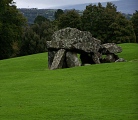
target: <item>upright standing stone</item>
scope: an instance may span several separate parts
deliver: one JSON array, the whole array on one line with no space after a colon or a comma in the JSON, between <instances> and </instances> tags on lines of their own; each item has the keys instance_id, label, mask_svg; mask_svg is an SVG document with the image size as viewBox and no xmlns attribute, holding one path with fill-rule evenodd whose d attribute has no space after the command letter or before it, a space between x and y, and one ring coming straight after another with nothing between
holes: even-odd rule
<instances>
[{"instance_id":1,"label":"upright standing stone","mask_svg":"<svg viewBox=\"0 0 138 120\"><path fill-rule=\"evenodd\" d=\"M109 53L111 54L107 54L105 58L105 62L110 63L111 62L115 62L115 57L114 56L116 55Z\"/></svg>"},{"instance_id":2,"label":"upright standing stone","mask_svg":"<svg viewBox=\"0 0 138 120\"><path fill-rule=\"evenodd\" d=\"M67 52L66 55L66 59L67 65L70 69L70 67L80 66L81 64L77 56L77 53L71 52Z\"/></svg>"},{"instance_id":3,"label":"upright standing stone","mask_svg":"<svg viewBox=\"0 0 138 120\"><path fill-rule=\"evenodd\" d=\"M65 54L65 50L63 49L62 49L58 50L58 51L55 55L50 69L52 70L57 69L63 68L61 67L63 66L65 57L64 58Z\"/></svg>"},{"instance_id":4,"label":"upright standing stone","mask_svg":"<svg viewBox=\"0 0 138 120\"><path fill-rule=\"evenodd\" d=\"M100 53L96 52L98 53L93 54L92 57L92 58L95 63L96 64L100 64L100 60L101 56Z\"/></svg>"},{"instance_id":5,"label":"upright standing stone","mask_svg":"<svg viewBox=\"0 0 138 120\"><path fill-rule=\"evenodd\" d=\"M57 52L58 51L53 51L49 50L48 53L48 68L50 69L55 55Z\"/></svg>"}]
</instances>

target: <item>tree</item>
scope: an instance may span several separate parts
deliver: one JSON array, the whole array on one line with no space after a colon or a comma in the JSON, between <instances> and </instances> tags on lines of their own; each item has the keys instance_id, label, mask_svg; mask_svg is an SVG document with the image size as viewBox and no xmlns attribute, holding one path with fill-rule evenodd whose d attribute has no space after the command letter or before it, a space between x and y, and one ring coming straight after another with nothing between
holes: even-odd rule
<instances>
[{"instance_id":1,"label":"tree","mask_svg":"<svg viewBox=\"0 0 138 120\"><path fill-rule=\"evenodd\" d=\"M135 11L135 12L132 17L131 20L133 24L134 29L136 36L136 41L138 44L138 11Z\"/></svg>"},{"instance_id":2,"label":"tree","mask_svg":"<svg viewBox=\"0 0 138 120\"><path fill-rule=\"evenodd\" d=\"M41 24L41 23L47 21L51 21L49 20L43 16L38 15L35 19L34 22L34 23Z\"/></svg>"},{"instance_id":3,"label":"tree","mask_svg":"<svg viewBox=\"0 0 138 120\"><path fill-rule=\"evenodd\" d=\"M58 9L55 13L54 16L56 21L57 20L58 20L60 16L64 14L64 11L62 9Z\"/></svg>"},{"instance_id":4,"label":"tree","mask_svg":"<svg viewBox=\"0 0 138 120\"><path fill-rule=\"evenodd\" d=\"M29 27L26 27L24 31L25 31L23 35L22 45L21 48L20 53L21 51L20 55L27 55L37 53L37 46L39 43L39 39L40 39L38 35Z\"/></svg>"},{"instance_id":5,"label":"tree","mask_svg":"<svg viewBox=\"0 0 138 120\"><path fill-rule=\"evenodd\" d=\"M111 42L119 43L130 42L135 42L135 36L133 27L131 22L124 17L120 12L117 12L117 7L113 4L109 2L108 2L106 6L107 7L103 7L100 2L98 5L98 6L92 4L88 6L86 6L86 9L85 9L81 18L82 20L82 30L90 31L93 35L95 37L99 39L104 43Z\"/></svg>"},{"instance_id":6,"label":"tree","mask_svg":"<svg viewBox=\"0 0 138 120\"><path fill-rule=\"evenodd\" d=\"M107 28L106 31L107 29L106 34L106 39L103 41L106 42L123 43L135 42L135 35L134 30L132 24L122 13L118 12L117 13L117 8L114 4L110 3L107 3L106 7L105 8L105 15L107 19L106 20L107 23L105 24L109 27L105 27Z\"/></svg>"},{"instance_id":7,"label":"tree","mask_svg":"<svg viewBox=\"0 0 138 120\"><path fill-rule=\"evenodd\" d=\"M46 41L50 41L53 33L55 30L54 26L53 26L51 21L46 21L44 22L40 23L42 24L37 24L37 23L27 27L25 27L24 32L22 39L21 46L20 55L27 55L39 53L48 51L47 50L46 43Z\"/></svg>"},{"instance_id":8,"label":"tree","mask_svg":"<svg viewBox=\"0 0 138 120\"><path fill-rule=\"evenodd\" d=\"M69 10L71 11L68 11L62 15L60 17L58 23L58 28L60 29L68 27L76 28L81 29L81 19L79 14L74 10Z\"/></svg>"},{"instance_id":9,"label":"tree","mask_svg":"<svg viewBox=\"0 0 138 120\"><path fill-rule=\"evenodd\" d=\"M102 7L101 3L98 3L98 6L90 4L91 5L86 6L86 9L85 9L81 18L82 20L82 30L88 31L91 32L93 36L103 41L104 40L106 36L105 35L106 28L105 17L104 13L105 9L106 8Z\"/></svg>"},{"instance_id":10,"label":"tree","mask_svg":"<svg viewBox=\"0 0 138 120\"><path fill-rule=\"evenodd\" d=\"M21 41L22 27L25 23L25 19L22 15L17 9L14 2L12 1L14 0L1 0L0 3L0 59L3 59L11 57L14 52L13 45L15 42L19 44L20 39Z\"/></svg>"},{"instance_id":11,"label":"tree","mask_svg":"<svg viewBox=\"0 0 138 120\"><path fill-rule=\"evenodd\" d=\"M136 38L133 27L132 22L126 19L125 16L124 16L120 13L119 12L116 16L115 20L114 22L110 24L109 29L108 35L107 42L124 43L127 43L134 42L132 43L136 42Z\"/></svg>"}]
</instances>

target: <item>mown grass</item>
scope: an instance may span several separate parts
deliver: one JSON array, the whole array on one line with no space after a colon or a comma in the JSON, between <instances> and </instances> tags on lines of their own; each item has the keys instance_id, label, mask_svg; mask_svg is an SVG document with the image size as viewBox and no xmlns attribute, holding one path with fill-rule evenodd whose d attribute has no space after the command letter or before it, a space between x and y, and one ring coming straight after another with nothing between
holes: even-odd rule
<instances>
[{"instance_id":1,"label":"mown grass","mask_svg":"<svg viewBox=\"0 0 138 120\"><path fill-rule=\"evenodd\" d=\"M137 95L138 81L138 73L137 75L138 67L138 56L136 51L138 51L138 44L119 44L123 48L123 52L118 55L124 58L128 61L127 62L107 64L94 65L82 67L78 67L66 69L56 70L48 70L47 63L47 53L39 54L16 58L5 60L0 61L0 120L138 120L138 99Z\"/></svg>"}]
</instances>

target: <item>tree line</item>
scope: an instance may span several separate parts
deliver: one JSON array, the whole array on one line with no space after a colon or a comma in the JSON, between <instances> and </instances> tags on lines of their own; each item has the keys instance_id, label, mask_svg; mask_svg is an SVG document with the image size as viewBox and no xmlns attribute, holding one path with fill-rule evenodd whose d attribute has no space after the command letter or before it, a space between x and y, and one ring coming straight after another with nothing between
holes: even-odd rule
<instances>
[{"instance_id":1,"label":"tree line","mask_svg":"<svg viewBox=\"0 0 138 120\"><path fill-rule=\"evenodd\" d=\"M19 56L28 55L37 53L46 52L47 50L46 45L46 41L47 41L51 40L52 34L57 30L68 27L76 28L83 31L88 31L92 33L93 37L100 39L103 43L113 42L116 43L138 43L138 11L135 12L129 21L121 12L117 12L117 7L113 4L109 2L107 3L106 7L103 7L101 3L98 3L98 5L91 5L93 4L88 5L81 15L75 10L73 10L63 11L62 9L58 9L54 14L55 20L51 21L43 16L38 15L35 19L33 24L29 25L28 26L27 21L23 15L18 10L13 0L1 0L0 3L0 59L4 59L12 57Z\"/></svg>"},{"instance_id":2,"label":"tree line","mask_svg":"<svg viewBox=\"0 0 138 120\"><path fill-rule=\"evenodd\" d=\"M30 8L19 8L21 9L17 9L27 18L29 24L33 24L35 19L38 15L43 16L52 21L53 19L54 21L54 14L56 10L57 9L44 9Z\"/></svg>"}]
</instances>

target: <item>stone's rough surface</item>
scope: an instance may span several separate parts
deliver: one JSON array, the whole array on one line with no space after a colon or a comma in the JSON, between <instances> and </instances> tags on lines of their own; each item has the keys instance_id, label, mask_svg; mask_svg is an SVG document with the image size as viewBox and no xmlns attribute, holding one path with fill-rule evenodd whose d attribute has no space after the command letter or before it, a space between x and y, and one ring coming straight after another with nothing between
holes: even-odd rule
<instances>
[{"instance_id":1,"label":"stone's rough surface","mask_svg":"<svg viewBox=\"0 0 138 120\"><path fill-rule=\"evenodd\" d=\"M94 53L98 51L100 49L101 45L101 41L91 36L93 35L89 32L83 31L81 31L75 28L71 28L67 27L69 28L62 29L58 31L55 32L52 37L52 40L47 42L47 48L50 49L62 49L73 50L77 50L87 52L94 52Z\"/></svg>"},{"instance_id":2,"label":"stone's rough surface","mask_svg":"<svg viewBox=\"0 0 138 120\"><path fill-rule=\"evenodd\" d=\"M50 51L49 49L48 54L48 68L50 69L55 55L57 52L58 51Z\"/></svg>"},{"instance_id":3,"label":"stone's rough surface","mask_svg":"<svg viewBox=\"0 0 138 120\"><path fill-rule=\"evenodd\" d=\"M108 63L115 62L118 58L119 60L119 57L113 53L108 53L110 54L107 54L103 61L105 62L103 63Z\"/></svg>"},{"instance_id":4,"label":"stone's rough surface","mask_svg":"<svg viewBox=\"0 0 138 120\"><path fill-rule=\"evenodd\" d=\"M102 54L114 53L118 53L122 52L122 48L118 46L114 43L105 43L107 44L102 44L100 50Z\"/></svg>"},{"instance_id":5,"label":"stone's rough surface","mask_svg":"<svg viewBox=\"0 0 138 120\"><path fill-rule=\"evenodd\" d=\"M114 62L123 62L127 61L123 58L119 58L119 59Z\"/></svg>"},{"instance_id":6,"label":"stone's rough surface","mask_svg":"<svg viewBox=\"0 0 138 120\"><path fill-rule=\"evenodd\" d=\"M48 65L49 69L54 70L52 69L67 68L83 65L92 64L96 64L110 62L119 62L126 61L122 58L118 59L120 58L115 54L122 52L122 51L121 47L117 46L115 43L111 43L101 44L101 41L91 36L93 35L89 32L83 31L81 31L75 28L68 28L70 27L57 31L53 34L52 39L51 41L47 41L48 55ZM81 62L79 60L77 56L77 53L79 53ZM106 55L106 57L102 59L102 55Z\"/></svg>"},{"instance_id":7,"label":"stone's rough surface","mask_svg":"<svg viewBox=\"0 0 138 120\"><path fill-rule=\"evenodd\" d=\"M100 64L100 57L101 59L100 53L97 52L97 53L92 56L93 61L97 64Z\"/></svg>"},{"instance_id":8,"label":"stone's rough surface","mask_svg":"<svg viewBox=\"0 0 138 120\"><path fill-rule=\"evenodd\" d=\"M58 50L58 51L55 55L51 66L50 69L52 70L62 68L62 67L64 63L64 61L65 57L64 59L65 54L65 50L63 49L62 49Z\"/></svg>"},{"instance_id":9,"label":"stone's rough surface","mask_svg":"<svg viewBox=\"0 0 138 120\"><path fill-rule=\"evenodd\" d=\"M115 59L114 54L108 54L107 56L106 54L105 61L106 62L115 62Z\"/></svg>"},{"instance_id":10,"label":"stone's rough surface","mask_svg":"<svg viewBox=\"0 0 138 120\"><path fill-rule=\"evenodd\" d=\"M71 52L67 52L66 55L66 59L67 67L71 68L70 67L80 66L81 64L77 56L77 53Z\"/></svg>"}]
</instances>

